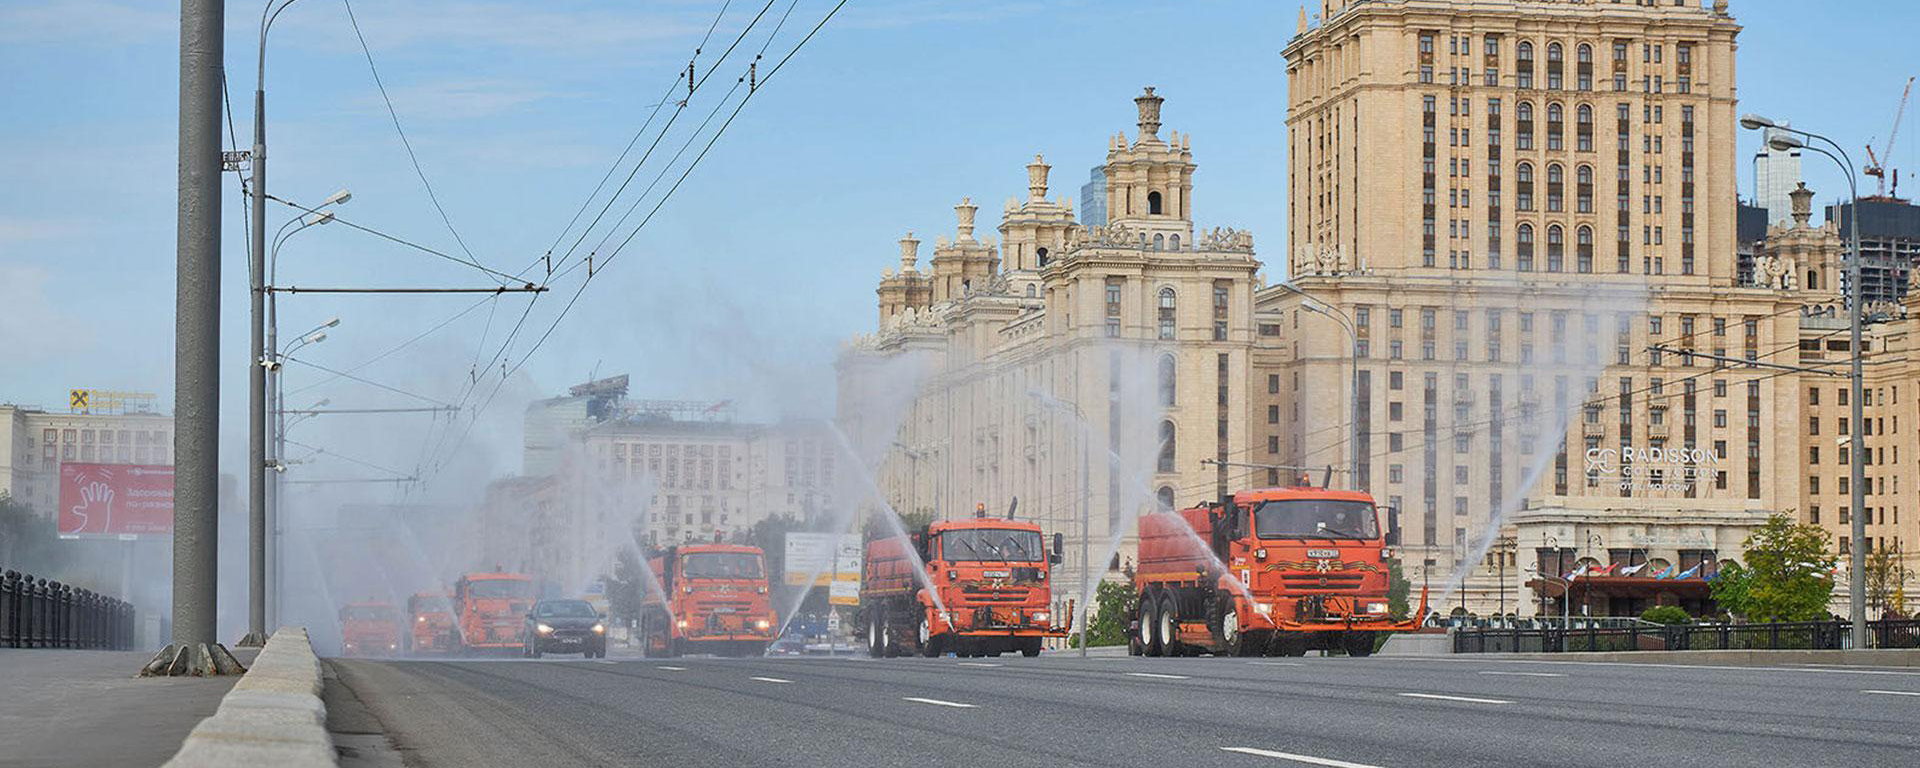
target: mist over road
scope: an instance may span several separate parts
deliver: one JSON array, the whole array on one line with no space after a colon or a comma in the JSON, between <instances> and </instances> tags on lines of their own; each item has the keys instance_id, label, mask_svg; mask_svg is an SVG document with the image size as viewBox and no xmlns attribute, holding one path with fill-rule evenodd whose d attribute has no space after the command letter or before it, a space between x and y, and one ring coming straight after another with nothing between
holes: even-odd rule
<instances>
[{"instance_id":1,"label":"mist over road","mask_svg":"<svg viewBox=\"0 0 1920 768\"><path fill-rule=\"evenodd\" d=\"M932 659L661 659L446 661L333 660L334 680L364 702L410 765L522 765L543 763L680 766L1061 766L1320 765L1324 766L1633 765L1742 766L1905 765L1920 759L1920 670L1802 667L1712 668L1627 664L1407 658L1164 659L1048 655L1040 658Z\"/></svg>"}]
</instances>

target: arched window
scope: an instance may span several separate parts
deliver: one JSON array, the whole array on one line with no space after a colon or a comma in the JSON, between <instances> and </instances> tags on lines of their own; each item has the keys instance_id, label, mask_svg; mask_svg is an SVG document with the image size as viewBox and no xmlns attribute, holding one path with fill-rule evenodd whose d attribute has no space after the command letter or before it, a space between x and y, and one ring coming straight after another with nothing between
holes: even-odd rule
<instances>
[{"instance_id":1,"label":"arched window","mask_svg":"<svg viewBox=\"0 0 1920 768\"><path fill-rule=\"evenodd\" d=\"M1175 463L1175 428L1173 422L1169 420L1163 420L1160 425L1160 446L1157 467L1157 471L1163 473L1169 473L1174 471Z\"/></svg>"},{"instance_id":2,"label":"arched window","mask_svg":"<svg viewBox=\"0 0 1920 768\"><path fill-rule=\"evenodd\" d=\"M1529 163L1523 162L1517 166L1516 208L1521 211L1532 211L1534 207L1533 191L1534 187L1534 177L1533 166Z\"/></svg>"},{"instance_id":3,"label":"arched window","mask_svg":"<svg viewBox=\"0 0 1920 768\"><path fill-rule=\"evenodd\" d=\"M1165 244L1165 235L1157 233L1153 237L1153 249L1157 251L1160 250L1164 250Z\"/></svg>"},{"instance_id":4,"label":"arched window","mask_svg":"<svg viewBox=\"0 0 1920 768\"><path fill-rule=\"evenodd\" d=\"M1576 247L1577 271L1581 273L1591 273L1593 269L1593 234L1590 227L1583 225L1578 228L1576 238Z\"/></svg>"},{"instance_id":5,"label":"arched window","mask_svg":"<svg viewBox=\"0 0 1920 768\"><path fill-rule=\"evenodd\" d=\"M1563 49L1560 43L1555 42L1549 44L1547 50L1547 88L1554 90L1560 90L1563 86Z\"/></svg>"},{"instance_id":6,"label":"arched window","mask_svg":"<svg viewBox=\"0 0 1920 768\"><path fill-rule=\"evenodd\" d=\"M1176 251L1180 250L1180 237L1177 233L1169 236L1169 242L1170 250Z\"/></svg>"},{"instance_id":7,"label":"arched window","mask_svg":"<svg viewBox=\"0 0 1920 768\"><path fill-rule=\"evenodd\" d=\"M1806 288L1810 290L1819 290L1817 275L1817 272L1813 270L1809 270L1807 274Z\"/></svg>"},{"instance_id":8,"label":"arched window","mask_svg":"<svg viewBox=\"0 0 1920 768\"><path fill-rule=\"evenodd\" d=\"M1591 45L1582 42L1577 49L1577 60L1576 89L1583 91L1592 91L1593 58Z\"/></svg>"},{"instance_id":9,"label":"arched window","mask_svg":"<svg viewBox=\"0 0 1920 768\"><path fill-rule=\"evenodd\" d=\"M1522 40L1517 44L1516 83L1518 88L1529 89L1533 88L1534 60L1534 50L1533 45L1530 41Z\"/></svg>"},{"instance_id":10,"label":"arched window","mask_svg":"<svg viewBox=\"0 0 1920 768\"><path fill-rule=\"evenodd\" d=\"M1522 101L1516 107L1516 148L1522 150L1530 150L1534 148L1534 111L1533 106L1530 102Z\"/></svg>"},{"instance_id":11,"label":"arched window","mask_svg":"<svg viewBox=\"0 0 1920 768\"><path fill-rule=\"evenodd\" d=\"M1161 486L1156 492L1156 497L1160 511L1165 512L1174 510L1175 499L1174 490L1169 486Z\"/></svg>"},{"instance_id":12,"label":"arched window","mask_svg":"<svg viewBox=\"0 0 1920 768\"><path fill-rule=\"evenodd\" d=\"M1160 403L1163 407L1174 407L1176 394L1176 369L1175 358L1170 354L1162 356L1159 361L1158 372Z\"/></svg>"},{"instance_id":13,"label":"arched window","mask_svg":"<svg viewBox=\"0 0 1920 768\"><path fill-rule=\"evenodd\" d=\"M1577 109L1576 150L1583 152L1593 152L1593 111L1591 106L1587 104L1580 104Z\"/></svg>"},{"instance_id":14,"label":"arched window","mask_svg":"<svg viewBox=\"0 0 1920 768\"><path fill-rule=\"evenodd\" d=\"M1524 223L1519 226L1517 236L1516 269L1522 272L1531 272L1534 268L1533 252L1535 239L1533 225Z\"/></svg>"},{"instance_id":15,"label":"arched window","mask_svg":"<svg viewBox=\"0 0 1920 768\"><path fill-rule=\"evenodd\" d=\"M1547 237L1547 263L1546 270L1550 272L1558 272L1563 271L1564 263L1564 235L1562 227L1556 224L1549 226Z\"/></svg>"},{"instance_id":16,"label":"arched window","mask_svg":"<svg viewBox=\"0 0 1920 768\"><path fill-rule=\"evenodd\" d=\"M1037 297L1037 286L1031 283L1026 286L1026 296L1030 298Z\"/></svg>"},{"instance_id":17,"label":"arched window","mask_svg":"<svg viewBox=\"0 0 1920 768\"><path fill-rule=\"evenodd\" d=\"M1577 63L1592 63L1592 49L1590 45L1582 42L1577 48Z\"/></svg>"},{"instance_id":18,"label":"arched window","mask_svg":"<svg viewBox=\"0 0 1920 768\"><path fill-rule=\"evenodd\" d=\"M1564 174L1563 167L1557 163L1548 165L1547 174L1547 211L1552 212L1558 212L1564 210Z\"/></svg>"},{"instance_id":19,"label":"arched window","mask_svg":"<svg viewBox=\"0 0 1920 768\"><path fill-rule=\"evenodd\" d=\"M1162 195L1157 191L1150 191L1147 196L1148 208L1148 214L1158 215L1162 213Z\"/></svg>"},{"instance_id":20,"label":"arched window","mask_svg":"<svg viewBox=\"0 0 1920 768\"><path fill-rule=\"evenodd\" d=\"M1564 111L1562 105L1558 102L1547 105L1547 149L1554 151L1561 151L1564 147Z\"/></svg>"},{"instance_id":21,"label":"arched window","mask_svg":"<svg viewBox=\"0 0 1920 768\"><path fill-rule=\"evenodd\" d=\"M1163 287L1158 293L1158 338L1164 340L1171 340L1175 338L1175 319L1176 297L1174 289L1170 287Z\"/></svg>"},{"instance_id":22,"label":"arched window","mask_svg":"<svg viewBox=\"0 0 1920 768\"><path fill-rule=\"evenodd\" d=\"M1036 249L1037 262L1038 266L1043 267L1047 266L1049 262L1049 252L1047 248L1043 246Z\"/></svg>"}]
</instances>

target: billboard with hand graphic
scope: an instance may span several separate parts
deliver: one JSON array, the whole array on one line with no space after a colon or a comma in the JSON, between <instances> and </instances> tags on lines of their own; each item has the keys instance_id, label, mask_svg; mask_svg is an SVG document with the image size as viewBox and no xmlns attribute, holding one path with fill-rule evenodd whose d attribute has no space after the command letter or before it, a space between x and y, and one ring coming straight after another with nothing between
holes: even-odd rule
<instances>
[{"instance_id":1,"label":"billboard with hand graphic","mask_svg":"<svg viewBox=\"0 0 1920 768\"><path fill-rule=\"evenodd\" d=\"M130 538L143 535L171 535L173 526L173 491L174 467L165 465L62 463L60 470L60 497L57 521L59 536L63 538Z\"/></svg>"}]
</instances>

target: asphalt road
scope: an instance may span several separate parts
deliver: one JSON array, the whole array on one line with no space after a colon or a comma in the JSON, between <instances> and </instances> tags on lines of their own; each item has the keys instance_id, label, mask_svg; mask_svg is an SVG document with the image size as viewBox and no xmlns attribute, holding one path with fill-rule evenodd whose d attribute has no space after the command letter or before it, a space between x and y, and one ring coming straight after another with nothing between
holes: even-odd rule
<instances>
[{"instance_id":1,"label":"asphalt road","mask_svg":"<svg viewBox=\"0 0 1920 768\"><path fill-rule=\"evenodd\" d=\"M784 766L1336 766L1909 766L1920 764L1920 670L1806 667L1720 668L1448 658L1156 659L1049 655L1033 659L680 659L670 660L332 661L337 679L363 701L409 766L539 765Z\"/></svg>"}]
</instances>

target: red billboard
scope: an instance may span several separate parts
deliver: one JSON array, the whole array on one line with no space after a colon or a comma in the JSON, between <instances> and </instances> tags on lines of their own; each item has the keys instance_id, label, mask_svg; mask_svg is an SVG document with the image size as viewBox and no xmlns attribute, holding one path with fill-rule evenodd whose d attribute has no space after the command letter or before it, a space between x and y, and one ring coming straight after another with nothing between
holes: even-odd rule
<instances>
[{"instance_id":1,"label":"red billboard","mask_svg":"<svg viewBox=\"0 0 1920 768\"><path fill-rule=\"evenodd\" d=\"M171 535L173 526L174 467L165 465L62 463L60 470L60 499L58 513L58 534L64 538L101 537L130 537L144 535Z\"/></svg>"}]
</instances>

